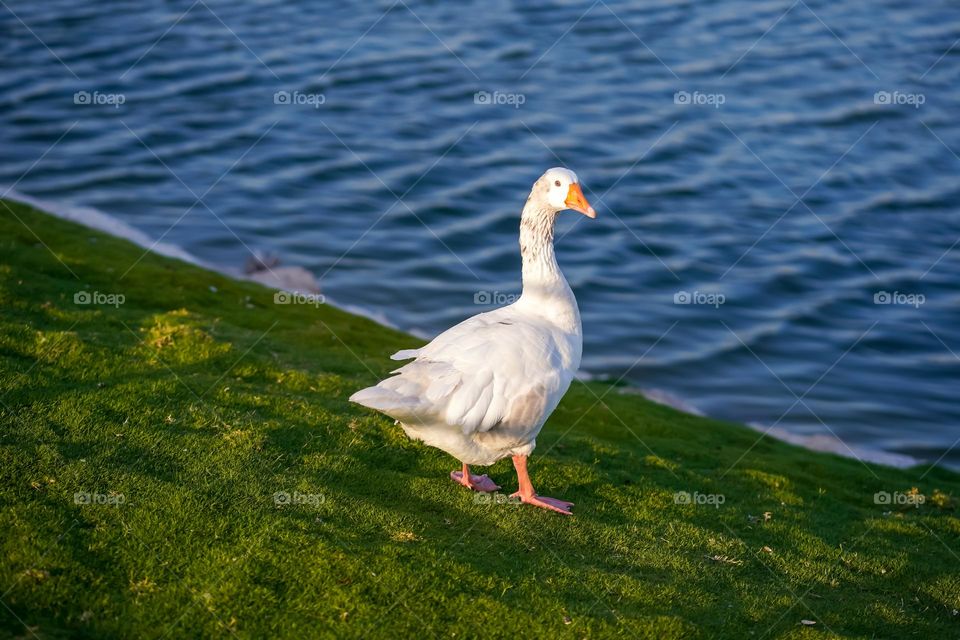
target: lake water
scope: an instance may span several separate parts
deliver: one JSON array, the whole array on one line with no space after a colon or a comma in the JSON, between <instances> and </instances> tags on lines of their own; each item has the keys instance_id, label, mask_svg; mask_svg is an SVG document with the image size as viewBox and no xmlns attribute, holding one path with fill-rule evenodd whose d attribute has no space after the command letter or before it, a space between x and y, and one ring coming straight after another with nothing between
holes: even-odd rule
<instances>
[{"instance_id":1,"label":"lake water","mask_svg":"<svg viewBox=\"0 0 960 640\"><path fill-rule=\"evenodd\" d=\"M946 3L860 2L376 2L369 3L180 1L156 3L7 0L0 13L0 182L32 196L98 208L217 265L240 266L255 249L312 270L330 299L384 315L399 326L428 336L519 291L518 216L531 184L545 168L562 164L578 172L599 218L564 214L557 234L560 261L581 305L585 335L584 370L676 396L709 415L783 428L797 435L835 434L853 447L867 445L960 467L960 357L960 216L960 127L960 5Z\"/></svg>"}]
</instances>

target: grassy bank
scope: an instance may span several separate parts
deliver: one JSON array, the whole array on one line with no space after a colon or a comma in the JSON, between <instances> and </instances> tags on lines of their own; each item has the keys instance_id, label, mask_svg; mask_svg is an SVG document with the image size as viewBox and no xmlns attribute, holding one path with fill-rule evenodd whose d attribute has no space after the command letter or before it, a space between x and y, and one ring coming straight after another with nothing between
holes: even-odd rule
<instances>
[{"instance_id":1,"label":"grassy bank","mask_svg":"<svg viewBox=\"0 0 960 640\"><path fill-rule=\"evenodd\" d=\"M516 637L785 638L955 637L960 631L960 476L937 469L894 470L798 449L739 426L686 415L601 383L575 384L542 433L530 467L538 490L577 503L573 519L496 500L484 502L445 478L456 461L406 439L390 420L346 402L350 393L394 368L387 355L418 340L327 306L274 303L274 292L151 254L135 246L7 201L0 210L0 634L31 637ZM508 460L487 470L506 490L516 488ZM925 498L920 506L874 504L877 491L914 503L911 490Z\"/></svg>"}]
</instances>

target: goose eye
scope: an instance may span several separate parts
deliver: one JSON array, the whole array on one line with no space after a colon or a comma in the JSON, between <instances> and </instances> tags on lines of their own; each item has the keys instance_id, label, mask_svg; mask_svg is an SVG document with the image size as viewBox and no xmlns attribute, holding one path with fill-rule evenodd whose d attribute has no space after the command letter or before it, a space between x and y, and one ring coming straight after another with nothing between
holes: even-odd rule
<instances>
[{"instance_id":1,"label":"goose eye","mask_svg":"<svg viewBox=\"0 0 960 640\"><path fill-rule=\"evenodd\" d=\"M562 186L561 185L561 182L558 180L555 181L555 186L558 187Z\"/></svg>"}]
</instances>

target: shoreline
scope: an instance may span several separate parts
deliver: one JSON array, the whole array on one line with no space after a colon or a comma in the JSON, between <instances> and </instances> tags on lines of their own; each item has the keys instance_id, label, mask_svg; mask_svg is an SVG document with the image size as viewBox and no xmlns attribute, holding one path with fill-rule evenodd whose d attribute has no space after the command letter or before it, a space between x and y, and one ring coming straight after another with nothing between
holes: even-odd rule
<instances>
[{"instance_id":1,"label":"shoreline","mask_svg":"<svg viewBox=\"0 0 960 640\"><path fill-rule=\"evenodd\" d=\"M861 445L849 445L834 434L820 434L808 435L792 433L781 427L766 425L754 422L744 422L744 424L757 432L811 451L830 453L857 460L904 469L922 464L923 461L907 455ZM647 399L683 412L703 417L710 417L688 401L661 389L627 387L621 393L636 393Z\"/></svg>"},{"instance_id":2,"label":"shoreline","mask_svg":"<svg viewBox=\"0 0 960 640\"><path fill-rule=\"evenodd\" d=\"M230 267L205 261L178 245L158 240L153 240L146 234L113 215L91 207L76 206L39 198L9 188L0 199L7 199L29 205L49 214L113 236L127 240L148 251L167 257L181 260L188 263L237 280L255 282L271 288L310 295L320 293L319 283L311 273L301 267L269 267L249 273L240 267ZM324 295L324 303L344 311L360 316L396 330L413 333L396 325L381 313L331 299Z\"/></svg>"},{"instance_id":3,"label":"shoreline","mask_svg":"<svg viewBox=\"0 0 960 640\"><path fill-rule=\"evenodd\" d=\"M7 189L2 198L29 205L58 218L70 221L101 232L130 241L146 250L204 268L234 279L259 283L270 288L306 294L322 293L314 275L302 267L269 267L251 272L207 262L187 251L179 245L152 239L145 233L133 227L115 216L91 207L76 206L31 196L13 189ZM907 455L861 445L849 445L833 434L804 435L792 433L781 427L744 422L751 429L774 438L812 451L830 453L857 460L903 469L922 464L923 461ZM663 390L652 388L626 387L620 393L637 394L649 400L692 415L710 417L698 409L693 402ZM431 339L395 324L385 314L325 297L324 303L346 312L363 317L390 328L410 334L425 340ZM598 379L588 371L578 371L576 378L582 381Z\"/></svg>"}]
</instances>

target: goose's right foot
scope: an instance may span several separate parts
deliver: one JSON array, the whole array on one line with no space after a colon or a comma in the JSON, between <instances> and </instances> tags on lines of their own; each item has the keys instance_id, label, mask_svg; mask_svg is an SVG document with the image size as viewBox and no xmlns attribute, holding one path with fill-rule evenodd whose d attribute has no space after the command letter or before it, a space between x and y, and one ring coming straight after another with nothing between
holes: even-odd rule
<instances>
[{"instance_id":1,"label":"goose's right foot","mask_svg":"<svg viewBox=\"0 0 960 640\"><path fill-rule=\"evenodd\" d=\"M486 474L482 475L476 475L470 474L468 465L463 463L462 471L453 471L449 474L452 480L472 490L482 492L494 492L502 488L493 482Z\"/></svg>"}]
</instances>

